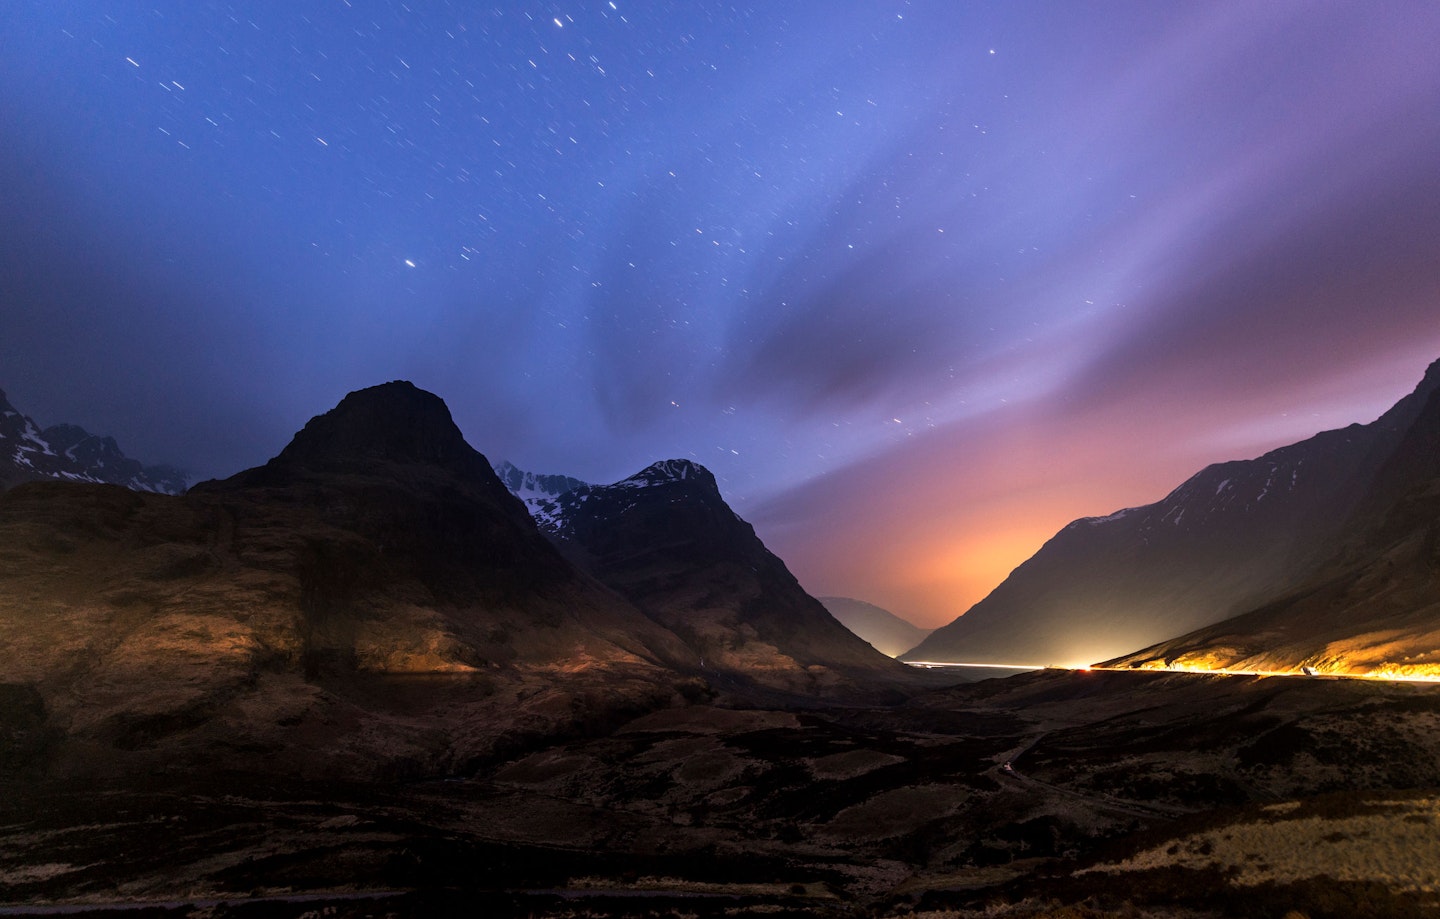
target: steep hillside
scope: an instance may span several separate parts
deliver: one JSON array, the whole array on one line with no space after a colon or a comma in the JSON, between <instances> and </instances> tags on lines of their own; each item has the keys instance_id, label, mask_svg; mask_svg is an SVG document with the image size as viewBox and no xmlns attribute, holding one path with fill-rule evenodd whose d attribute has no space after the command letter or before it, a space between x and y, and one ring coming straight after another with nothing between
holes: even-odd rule
<instances>
[{"instance_id":1,"label":"steep hillside","mask_svg":"<svg viewBox=\"0 0 1440 919\"><path fill-rule=\"evenodd\" d=\"M970 611L901 657L911 660L962 661L1043 665L1090 663L1115 656L1225 619L1266 600L1314 570L1333 551L1333 544L1440 383L1440 364L1432 364L1418 388L1375 422L1323 433L1255 459L1208 466L1158 503L1070 523Z\"/></svg>"},{"instance_id":2,"label":"steep hillside","mask_svg":"<svg viewBox=\"0 0 1440 919\"><path fill-rule=\"evenodd\" d=\"M688 460L666 460L616 484L576 488L537 508L537 520L567 556L683 639L701 656L707 674L725 675L785 690L809 691L913 679L908 669L888 659L842 626L803 589L781 561L766 549L751 527L727 506L710 471Z\"/></svg>"},{"instance_id":3,"label":"steep hillside","mask_svg":"<svg viewBox=\"0 0 1440 919\"><path fill-rule=\"evenodd\" d=\"M1440 678L1440 396L1437 392L1384 467L1347 526L1334 554L1312 575L1259 609L1121 658L1112 665L1148 668L1277 670Z\"/></svg>"}]
</instances>

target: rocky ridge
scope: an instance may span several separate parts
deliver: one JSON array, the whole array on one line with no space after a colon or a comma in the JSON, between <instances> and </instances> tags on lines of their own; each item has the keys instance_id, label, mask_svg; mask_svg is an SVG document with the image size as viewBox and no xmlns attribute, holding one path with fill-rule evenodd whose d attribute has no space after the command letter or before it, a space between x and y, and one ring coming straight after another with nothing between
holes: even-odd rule
<instances>
[{"instance_id":1,"label":"rocky ridge","mask_svg":"<svg viewBox=\"0 0 1440 919\"><path fill-rule=\"evenodd\" d=\"M552 500L567 491L588 484L582 480L570 476L555 474L537 474L520 469L507 460L494 466L494 471L508 490L522 500L532 512L541 503Z\"/></svg>"},{"instance_id":2,"label":"rocky ridge","mask_svg":"<svg viewBox=\"0 0 1440 919\"><path fill-rule=\"evenodd\" d=\"M188 477L182 470L166 465L145 465L126 456L112 437L93 435L77 425L60 424L42 428L10 404L4 392L0 390L0 491L25 481L52 479L68 481L115 484L134 490L177 495L185 491Z\"/></svg>"},{"instance_id":3,"label":"rocky ridge","mask_svg":"<svg viewBox=\"0 0 1440 919\"><path fill-rule=\"evenodd\" d=\"M567 557L679 636L701 657L706 673L787 691L806 692L883 687L914 678L909 669L892 662L841 625L819 602L806 593L781 560L768 551L751 526L727 505L710 470L684 458L660 461L617 483L579 486L536 506L534 513L540 528Z\"/></svg>"}]
</instances>

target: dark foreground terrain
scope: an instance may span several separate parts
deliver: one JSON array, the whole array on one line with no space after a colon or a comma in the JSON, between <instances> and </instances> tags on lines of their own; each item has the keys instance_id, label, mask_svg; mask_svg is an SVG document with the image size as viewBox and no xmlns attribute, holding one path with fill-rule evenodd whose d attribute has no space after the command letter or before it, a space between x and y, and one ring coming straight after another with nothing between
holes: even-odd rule
<instances>
[{"instance_id":1,"label":"dark foreground terrain","mask_svg":"<svg viewBox=\"0 0 1440 919\"><path fill-rule=\"evenodd\" d=\"M167 770L66 782L34 766L45 739L27 731L24 693L5 696L0 822L0 914L318 917L456 915L591 916L897 915L914 911L977 916L1404 916L1440 915L1440 687L1347 681L1107 672L1042 672L925 693L894 707L791 707L727 700L662 708L588 737L532 743L456 774L367 782L320 781L246 767L246 772Z\"/></svg>"}]
</instances>

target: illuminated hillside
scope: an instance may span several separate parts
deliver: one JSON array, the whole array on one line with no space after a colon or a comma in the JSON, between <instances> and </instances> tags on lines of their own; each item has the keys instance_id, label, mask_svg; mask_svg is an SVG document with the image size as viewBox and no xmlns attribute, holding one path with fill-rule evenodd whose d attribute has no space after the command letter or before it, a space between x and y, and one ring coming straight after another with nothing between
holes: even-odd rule
<instances>
[{"instance_id":1,"label":"illuminated hillside","mask_svg":"<svg viewBox=\"0 0 1440 919\"><path fill-rule=\"evenodd\" d=\"M1349 537L1313 576L1252 612L1123 657L1113 664L1126 667L1298 671L1307 667L1318 673L1383 675L1422 679L1440 676L1440 474L1440 395L1432 395L1419 418L1379 474L1346 529Z\"/></svg>"}]
</instances>

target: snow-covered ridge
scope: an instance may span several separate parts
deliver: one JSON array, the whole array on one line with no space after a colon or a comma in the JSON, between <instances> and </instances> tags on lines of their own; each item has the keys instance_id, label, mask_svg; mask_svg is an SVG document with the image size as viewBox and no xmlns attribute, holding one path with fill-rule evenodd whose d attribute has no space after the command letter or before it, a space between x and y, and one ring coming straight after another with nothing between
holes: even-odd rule
<instances>
[{"instance_id":1,"label":"snow-covered ridge","mask_svg":"<svg viewBox=\"0 0 1440 919\"><path fill-rule=\"evenodd\" d=\"M508 460L492 466L503 485L526 505L526 509L542 530L553 531L559 524L560 509L557 500L560 496L576 490L588 487L589 483L574 477L557 474L538 474L522 470Z\"/></svg>"},{"instance_id":2,"label":"snow-covered ridge","mask_svg":"<svg viewBox=\"0 0 1440 919\"><path fill-rule=\"evenodd\" d=\"M1081 525L1096 526L1120 520L1136 512L1145 509L1138 507L1132 507L1120 510L1104 516L1080 518L1069 525L1070 529Z\"/></svg>"},{"instance_id":3,"label":"snow-covered ridge","mask_svg":"<svg viewBox=\"0 0 1440 919\"><path fill-rule=\"evenodd\" d=\"M1337 457L1364 445L1360 425L1323 433L1302 442L1277 449L1256 458L1214 464L1199 471L1154 504L1123 509L1109 515L1080 518L1067 525L1066 530L1101 527L1124 520L1126 529L1146 533L1161 527L1194 531L1234 525L1231 521L1250 519L1257 513L1290 513L1312 498L1313 481L1325 479L1325 467L1339 461Z\"/></svg>"},{"instance_id":4,"label":"snow-covered ridge","mask_svg":"<svg viewBox=\"0 0 1440 919\"><path fill-rule=\"evenodd\" d=\"M529 504L532 500L553 498L573 489L590 483L573 477L557 474L537 474L520 469L507 460L493 466L494 471L508 490Z\"/></svg>"},{"instance_id":5,"label":"snow-covered ridge","mask_svg":"<svg viewBox=\"0 0 1440 919\"><path fill-rule=\"evenodd\" d=\"M133 490L172 494L184 493L189 475L178 469L166 466L146 466L126 456L112 437L93 435L76 425L62 424L42 429L30 418L15 410L0 390L0 489L26 480L49 479L119 485Z\"/></svg>"},{"instance_id":6,"label":"snow-covered ridge","mask_svg":"<svg viewBox=\"0 0 1440 919\"><path fill-rule=\"evenodd\" d=\"M616 483L614 487L626 487L630 488L651 487L679 481L696 480L713 484L714 480L713 475L701 465L686 459L670 459L657 462L623 481Z\"/></svg>"},{"instance_id":7,"label":"snow-covered ridge","mask_svg":"<svg viewBox=\"0 0 1440 919\"><path fill-rule=\"evenodd\" d=\"M523 500L542 532L564 536L567 529L569 516L575 513L592 514L599 511L607 518L625 514L641 500L638 490L685 482L718 491L713 475L702 465L686 459L670 459L657 462L632 476L609 485L593 485L568 476L531 474L505 461L494 468L507 489ZM682 494L668 500L687 500Z\"/></svg>"}]
</instances>

